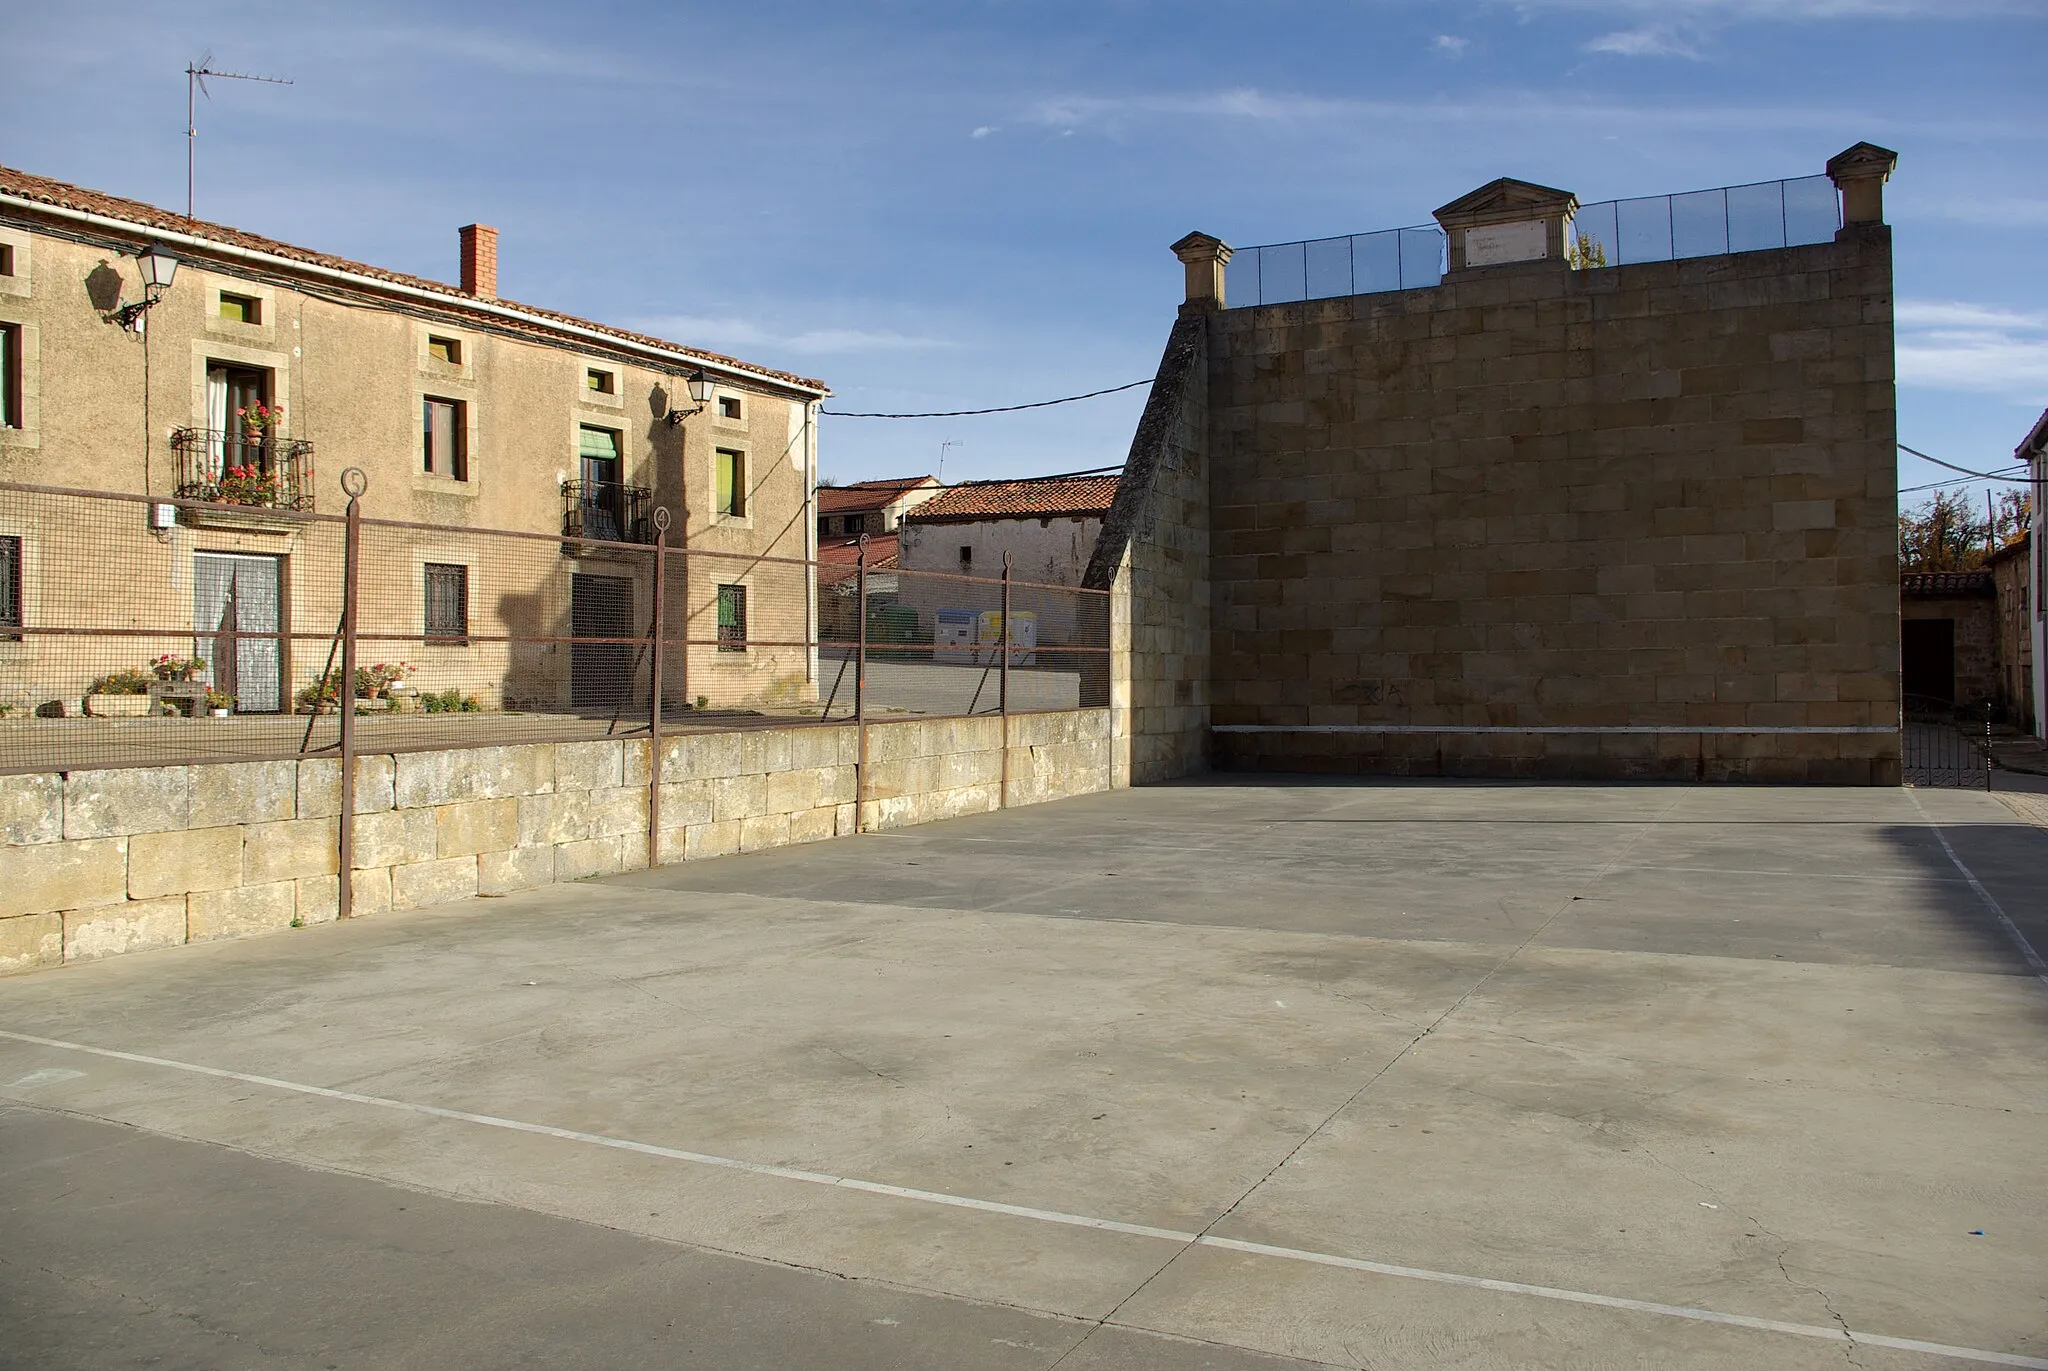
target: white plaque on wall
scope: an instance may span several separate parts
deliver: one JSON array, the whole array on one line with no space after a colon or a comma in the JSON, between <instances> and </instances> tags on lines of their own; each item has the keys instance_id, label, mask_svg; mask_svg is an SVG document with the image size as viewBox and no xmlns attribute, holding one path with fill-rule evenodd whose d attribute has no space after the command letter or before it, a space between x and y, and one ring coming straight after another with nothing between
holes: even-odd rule
<instances>
[{"instance_id":1,"label":"white plaque on wall","mask_svg":"<svg viewBox=\"0 0 2048 1371\"><path fill-rule=\"evenodd\" d=\"M1537 260L1547 257L1548 236L1546 223L1542 221L1525 221L1469 228L1465 230L1465 265L1471 267Z\"/></svg>"}]
</instances>

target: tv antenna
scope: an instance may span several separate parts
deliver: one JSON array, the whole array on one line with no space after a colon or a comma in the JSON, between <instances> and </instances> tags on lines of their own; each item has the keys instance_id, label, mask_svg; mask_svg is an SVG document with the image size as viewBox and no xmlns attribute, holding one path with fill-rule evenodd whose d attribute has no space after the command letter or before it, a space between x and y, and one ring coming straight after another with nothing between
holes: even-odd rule
<instances>
[{"instance_id":1,"label":"tv antenna","mask_svg":"<svg viewBox=\"0 0 2048 1371\"><path fill-rule=\"evenodd\" d=\"M950 447L965 445L961 440L948 439L941 442L938 464L937 478L943 485L943 475L944 463L947 451Z\"/></svg>"},{"instance_id":2,"label":"tv antenna","mask_svg":"<svg viewBox=\"0 0 2048 1371\"><path fill-rule=\"evenodd\" d=\"M188 81L188 197L187 219L194 218L194 171L196 140L196 95L203 94L210 100L210 92L206 85L206 78L232 79L282 85L293 85L291 80L251 74L215 70L210 66L214 55L209 51L194 63L188 63L186 70Z\"/></svg>"}]
</instances>

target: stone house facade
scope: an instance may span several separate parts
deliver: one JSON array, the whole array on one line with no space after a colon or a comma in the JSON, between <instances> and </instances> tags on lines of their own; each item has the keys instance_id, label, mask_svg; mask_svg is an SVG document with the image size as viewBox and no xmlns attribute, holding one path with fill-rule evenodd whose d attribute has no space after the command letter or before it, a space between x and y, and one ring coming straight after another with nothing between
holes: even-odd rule
<instances>
[{"instance_id":1,"label":"stone house facade","mask_svg":"<svg viewBox=\"0 0 2048 1371\"><path fill-rule=\"evenodd\" d=\"M1906 713L1945 714L1954 709L1980 713L1987 703L2001 708L2006 700L2001 643L2001 610L1993 570L1981 568L1961 571L1903 573L1900 579L1901 611L1901 689Z\"/></svg>"},{"instance_id":2,"label":"stone house facade","mask_svg":"<svg viewBox=\"0 0 2048 1371\"><path fill-rule=\"evenodd\" d=\"M509 648L492 664L488 639L566 635L574 623L644 633L653 593L646 547L664 510L670 546L708 554L673 576L668 612L688 622L690 690L730 701L815 680L812 637L816 408L828 390L818 381L498 297L496 231L477 224L460 230L459 285L406 276L11 169L0 169L0 481L226 504L212 510L140 503L110 523L119 548L92 547L15 510L0 540L8 612L55 628L144 623L188 627L202 657L223 597L269 618L246 631L291 635L334 624L337 589L315 526L267 516L282 508L337 515L346 503L336 478L356 467L367 476L365 602L394 655L448 661L489 682L485 703L570 704L571 653L554 654L522 675ZM74 698L127 647L65 653L60 681L16 646L0 670L0 696ZM284 654L243 690L242 710L282 708L319 666ZM716 625L735 593L753 607L752 637L788 646L733 652ZM159 298L138 278L149 248L176 258L176 273ZM431 630L458 612L465 642ZM247 426L242 411L277 410L269 427ZM491 539L496 530L530 536L524 545ZM583 545L530 540L575 535Z\"/></svg>"}]
</instances>

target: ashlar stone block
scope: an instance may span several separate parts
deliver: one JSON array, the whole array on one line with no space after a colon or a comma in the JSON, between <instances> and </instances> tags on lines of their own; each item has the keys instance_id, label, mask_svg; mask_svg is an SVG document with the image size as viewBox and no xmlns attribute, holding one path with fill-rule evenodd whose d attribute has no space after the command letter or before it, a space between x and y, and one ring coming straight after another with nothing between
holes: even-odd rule
<instances>
[{"instance_id":1,"label":"ashlar stone block","mask_svg":"<svg viewBox=\"0 0 2048 1371\"><path fill-rule=\"evenodd\" d=\"M281 821L297 816L298 763L291 761L199 765L191 768L190 824L196 828Z\"/></svg>"},{"instance_id":2,"label":"ashlar stone block","mask_svg":"<svg viewBox=\"0 0 2048 1371\"><path fill-rule=\"evenodd\" d=\"M63 837L64 797L64 777L53 772L0 777L0 842L10 846L56 842Z\"/></svg>"},{"instance_id":3,"label":"ashlar stone block","mask_svg":"<svg viewBox=\"0 0 2048 1371\"><path fill-rule=\"evenodd\" d=\"M338 820L331 817L249 825L244 831L241 858L242 882L257 884L278 880L330 876L338 870Z\"/></svg>"},{"instance_id":4,"label":"ashlar stone block","mask_svg":"<svg viewBox=\"0 0 2048 1371\"><path fill-rule=\"evenodd\" d=\"M63 954L63 923L61 915L55 912L0 918L0 973L25 970L60 964Z\"/></svg>"},{"instance_id":5,"label":"ashlar stone block","mask_svg":"<svg viewBox=\"0 0 2048 1371\"><path fill-rule=\"evenodd\" d=\"M399 910L452 902L477 896L479 887L479 863L475 856L442 859L392 867L390 872L392 909Z\"/></svg>"},{"instance_id":6,"label":"ashlar stone block","mask_svg":"<svg viewBox=\"0 0 2048 1371\"><path fill-rule=\"evenodd\" d=\"M477 888L479 895L500 895L550 884L556 879L554 849L550 846L534 846L479 854Z\"/></svg>"},{"instance_id":7,"label":"ashlar stone block","mask_svg":"<svg viewBox=\"0 0 2048 1371\"><path fill-rule=\"evenodd\" d=\"M506 798L458 802L438 807L434 812L438 856L445 858L511 850L518 842L520 798Z\"/></svg>"},{"instance_id":8,"label":"ashlar stone block","mask_svg":"<svg viewBox=\"0 0 2048 1371\"><path fill-rule=\"evenodd\" d=\"M91 909L65 911L63 915L63 958L66 963L183 944L186 940L187 900L183 895L169 898L137 901Z\"/></svg>"},{"instance_id":9,"label":"ashlar stone block","mask_svg":"<svg viewBox=\"0 0 2048 1371\"><path fill-rule=\"evenodd\" d=\"M242 884L242 854L244 829L239 825L157 833L140 833L129 838L128 893L131 898L144 899L196 891L224 889Z\"/></svg>"},{"instance_id":10,"label":"ashlar stone block","mask_svg":"<svg viewBox=\"0 0 2048 1371\"><path fill-rule=\"evenodd\" d=\"M128 837L37 844L8 849L8 878L0 883L0 918L117 904L127 901Z\"/></svg>"},{"instance_id":11,"label":"ashlar stone block","mask_svg":"<svg viewBox=\"0 0 2048 1371\"><path fill-rule=\"evenodd\" d=\"M290 927L297 914L297 890L295 881L282 881L266 884L197 892L188 897L188 940L198 942L251 935Z\"/></svg>"},{"instance_id":12,"label":"ashlar stone block","mask_svg":"<svg viewBox=\"0 0 2048 1371\"><path fill-rule=\"evenodd\" d=\"M65 781L64 834L67 838L86 839L185 829L190 819L190 767L175 766L70 772Z\"/></svg>"}]
</instances>

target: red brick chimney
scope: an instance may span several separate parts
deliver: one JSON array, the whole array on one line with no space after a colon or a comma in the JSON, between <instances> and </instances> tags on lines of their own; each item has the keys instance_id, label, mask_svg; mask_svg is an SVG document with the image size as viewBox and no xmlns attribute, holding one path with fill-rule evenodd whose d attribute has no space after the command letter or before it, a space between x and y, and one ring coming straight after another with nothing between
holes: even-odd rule
<instances>
[{"instance_id":1,"label":"red brick chimney","mask_svg":"<svg viewBox=\"0 0 2048 1371\"><path fill-rule=\"evenodd\" d=\"M461 287L464 292L481 299L492 300L497 299L497 229L488 226L473 224L459 229L461 253Z\"/></svg>"}]
</instances>

